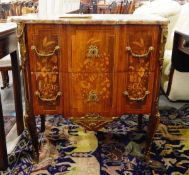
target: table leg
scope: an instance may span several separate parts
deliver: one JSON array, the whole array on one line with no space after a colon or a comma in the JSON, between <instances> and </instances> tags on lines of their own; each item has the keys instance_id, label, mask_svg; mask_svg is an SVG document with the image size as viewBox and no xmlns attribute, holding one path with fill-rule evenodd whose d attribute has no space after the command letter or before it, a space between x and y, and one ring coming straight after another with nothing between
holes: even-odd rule
<instances>
[{"instance_id":1,"label":"table leg","mask_svg":"<svg viewBox=\"0 0 189 175\"><path fill-rule=\"evenodd\" d=\"M18 135L19 135L23 132L24 128L23 115L22 98L21 89L20 70L18 55L18 53L19 52L15 51L10 54L11 58L12 69L13 81L14 96L15 106L16 115L17 131Z\"/></svg>"},{"instance_id":2,"label":"table leg","mask_svg":"<svg viewBox=\"0 0 189 175\"><path fill-rule=\"evenodd\" d=\"M1 72L2 79L3 83L3 87L2 85L1 89L6 89L4 88L9 87L9 79L8 70L6 71L4 70L2 71Z\"/></svg>"},{"instance_id":3,"label":"table leg","mask_svg":"<svg viewBox=\"0 0 189 175\"><path fill-rule=\"evenodd\" d=\"M3 114L2 107L1 98L1 94L0 97L0 170L6 170L6 169L8 165L7 153L6 144L6 140L4 126Z\"/></svg>"},{"instance_id":4,"label":"table leg","mask_svg":"<svg viewBox=\"0 0 189 175\"><path fill-rule=\"evenodd\" d=\"M148 160L150 158L149 156L151 144L153 140L154 136L160 122L160 115L158 111L157 113L153 115L153 114L151 115L149 121L147 138L146 145L145 153Z\"/></svg>"}]
</instances>

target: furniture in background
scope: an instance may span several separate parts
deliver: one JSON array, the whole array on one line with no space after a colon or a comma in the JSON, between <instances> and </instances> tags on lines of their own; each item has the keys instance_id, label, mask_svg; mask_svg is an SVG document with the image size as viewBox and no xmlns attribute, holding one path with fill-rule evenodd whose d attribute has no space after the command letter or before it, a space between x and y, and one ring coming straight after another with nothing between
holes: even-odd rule
<instances>
[{"instance_id":1,"label":"furniture in background","mask_svg":"<svg viewBox=\"0 0 189 175\"><path fill-rule=\"evenodd\" d=\"M24 0L20 1L11 1L1 2L0 5L0 20L6 23L8 17L9 18L11 16L20 16L29 13L36 13L37 11L37 9L38 3L33 0ZM11 64L11 62L10 55L7 55L4 59L0 61L0 70L3 82L3 86L0 88L3 89L9 86L9 78L8 71L12 69Z\"/></svg>"},{"instance_id":2,"label":"furniture in background","mask_svg":"<svg viewBox=\"0 0 189 175\"><path fill-rule=\"evenodd\" d=\"M36 13L38 8L38 2L36 2L33 0L22 0L18 1L11 1L1 2L0 5L0 19L6 19L10 16L19 16L30 13Z\"/></svg>"},{"instance_id":3,"label":"furniture in background","mask_svg":"<svg viewBox=\"0 0 189 175\"><path fill-rule=\"evenodd\" d=\"M183 67L185 67L185 65L184 65L187 55L188 54L184 55L180 52L173 56L172 53L175 53L174 49L178 50L176 45L179 43L177 43L174 48L172 43L179 42L178 38L187 38L187 35L189 35L189 20L186 20L186 16L188 15L189 9L189 3L185 3L184 5L180 5L178 2L171 0L163 1L165 0L156 0L142 6L135 10L134 14L153 14L164 17L168 18L170 22L168 25L168 35L166 44L165 49L163 67L162 71L161 84L162 89L167 96L169 100L173 101L180 100L189 100L189 96L188 89L189 85L188 81L189 75L188 70L184 69L186 70L180 69L179 71L178 65L173 68L172 66L174 61L173 58L177 57L181 62ZM182 32L183 37L176 37L177 39L173 41L175 31L179 32L176 32L176 36L181 34Z\"/></svg>"},{"instance_id":4,"label":"furniture in background","mask_svg":"<svg viewBox=\"0 0 189 175\"><path fill-rule=\"evenodd\" d=\"M15 101L16 120L17 130L18 135L20 135L24 129L23 118L22 98L21 93L21 85L20 76L19 63L17 47L18 43L17 44L16 31L16 26L9 23L0 23L0 60L4 58L6 55L10 54L11 60L13 79L14 101ZM8 167L7 154L6 143L4 127L3 114L2 103L0 98L0 136L1 134L0 141L0 170L4 170Z\"/></svg>"},{"instance_id":5,"label":"furniture in background","mask_svg":"<svg viewBox=\"0 0 189 175\"><path fill-rule=\"evenodd\" d=\"M187 64L186 60L188 60L188 55L187 51L188 45L185 45L185 54L181 52L179 48L180 46L181 40L188 40L189 32L189 20L186 20L186 16L188 15L189 7L189 3L185 3L187 4L181 5L180 11L173 17L172 17L170 21L168 37L165 49L163 68L161 82L161 86L163 90L167 96L169 100L173 101L182 100L189 100L189 96L188 89L189 85L188 81L189 77L189 69L186 68ZM178 68L177 62L175 62L175 59L179 59L180 63ZM183 67L184 69L180 68Z\"/></svg>"},{"instance_id":6,"label":"furniture in background","mask_svg":"<svg viewBox=\"0 0 189 175\"><path fill-rule=\"evenodd\" d=\"M86 13L91 14L89 13L94 14L130 14L134 11L135 5L135 1L126 0L116 1L109 1L111 2L104 0L101 1L97 0L82 0L80 4L80 8L79 12L81 13L88 14Z\"/></svg>"},{"instance_id":7,"label":"furniture in background","mask_svg":"<svg viewBox=\"0 0 189 175\"><path fill-rule=\"evenodd\" d=\"M0 60L0 74L1 72L3 86L0 88L3 89L9 87L9 78L8 71L11 70L12 70L10 55L7 55L7 56Z\"/></svg>"},{"instance_id":8,"label":"furniture in background","mask_svg":"<svg viewBox=\"0 0 189 175\"><path fill-rule=\"evenodd\" d=\"M173 44L172 55L171 60L168 60L168 62L164 63L163 75L162 79L165 81L163 83L166 96L171 100L173 101L180 100L189 100L189 81L188 83L189 77L189 35L176 31L175 30Z\"/></svg>"},{"instance_id":9,"label":"furniture in background","mask_svg":"<svg viewBox=\"0 0 189 175\"><path fill-rule=\"evenodd\" d=\"M146 17L130 15L104 15L94 14L89 17L79 18L56 18L49 20L41 20L37 18L17 17L13 18L13 21L17 22L19 40L21 52L21 58L23 63L24 83L26 95L26 121L37 156L39 147L35 121L35 115L57 114L61 114L66 118L70 119L90 130L97 130L102 127L107 123L112 121L126 113L137 114L149 114L149 122L145 153L148 155L151 143L160 119L158 107L160 76L164 46L166 39L166 33L168 21L164 18L147 16Z\"/></svg>"},{"instance_id":10,"label":"furniture in background","mask_svg":"<svg viewBox=\"0 0 189 175\"><path fill-rule=\"evenodd\" d=\"M107 1L101 1L98 3L97 4L97 13L100 14L131 14L134 10L135 1L125 0L121 0L123 1L113 1L110 3L105 2Z\"/></svg>"}]
</instances>

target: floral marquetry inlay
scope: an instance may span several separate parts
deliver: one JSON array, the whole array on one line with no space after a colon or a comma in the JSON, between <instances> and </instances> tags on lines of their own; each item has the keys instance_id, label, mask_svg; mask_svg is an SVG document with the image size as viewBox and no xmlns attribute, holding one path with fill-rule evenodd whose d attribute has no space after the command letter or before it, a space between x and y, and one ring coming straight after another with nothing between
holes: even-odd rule
<instances>
[{"instance_id":1,"label":"floral marquetry inlay","mask_svg":"<svg viewBox=\"0 0 189 175\"><path fill-rule=\"evenodd\" d=\"M80 89L82 98L87 102L97 102L101 100L105 100L109 98L110 94L110 88L111 84L110 81L110 77L109 73L97 74L99 73L78 73L72 77L78 81L79 88L77 89Z\"/></svg>"},{"instance_id":2,"label":"floral marquetry inlay","mask_svg":"<svg viewBox=\"0 0 189 175\"><path fill-rule=\"evenodd\" d=\"M110 65L109 59L110 61L110 55L104 51L100 53L99 49L98 51L99 46L98 45L99 41L90 40L88 44L88 49L86 53L87 53L85 57L84 62L79 65L78 66L77 74L72 77L78 81L78 82L82 97L86 102L97 102L101 100L105 100L109 98L110 94L110 87L111 85L110 74L108 73L110 68L109 63Z\"/></svg>"},{"instance_id":3,"label":"floral marquetry inlay","mask_svg":"<svg viewBox=\"0 0 189 175\"><path fill-rule=\"evenodd\" d=\"M143 97L148 90L147 88L148 88L149 73L148 69L148 64L144 66L146 67L140 67L137 69L141 71L136 71L135 72L132 67L129 69L134 71L132 71L130 71L128 77L128 83L127 90L129 93L129 95L136 99L139 98Z\"/></svg>"},{"instance_id":4,"label":"floral marquetry inlay","mask_svg":"<svg viewBox=\"0 0 189 175\"><path fill-rule=\"evenodd\" d=\"M145 100L146 96L151 93L148 90L149 77L150 71L149 72L150 64L150 56L152 51L153 53L153 47L151 46L147 48L146 44L145 46L145 41L141 38L140 37L139 41L133 41L131 44L137 54L133 54L133 53L129 55L128 77L128 81L127 90L123 93L132 101L141 101ZM147 43L150 41L146 41Z\"/></svg>"},{"instance_id":5,"label":"floral marquetry inlay","mask_svg":"<svg viewBox=\"0 0 189 175\"><path fill-rule=\"evenodd\" d=\"M60 92L59 81L59 74L57 73L51 73L42 72L38 73L34 73L36 74L36 78L37 84L38 87L36 87L37 91L36 90L35 94L41 101L48 102L53 102L57 100L58 96L60 96L63 94Z\"/></svg>"},{"instance_id":6,"label":"floral marquetry inlay","mask_svg":"<svg viewBox=\"0 0 189 175\"><path fill-rule=\"evenodd\" d=\"M60 49L58 45L56 45L57 41L57 38L50 38L44 37L42 40L42 41L41 45L37 46L33 45L31 46L31 50L35 53L37 57L36 70L41 72L51 71L49 72L54 72L58 71L58 57L57 53L59 49Z\"/></svg>"}]
</instances>

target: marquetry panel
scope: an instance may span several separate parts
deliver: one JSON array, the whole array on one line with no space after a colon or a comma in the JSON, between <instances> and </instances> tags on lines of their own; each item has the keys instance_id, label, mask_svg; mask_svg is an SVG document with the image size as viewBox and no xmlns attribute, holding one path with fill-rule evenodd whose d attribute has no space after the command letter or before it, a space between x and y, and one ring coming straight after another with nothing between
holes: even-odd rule
<instances>
[{"instance_id":1,"label":"marquetry panel","mask_svg":"<svg viewBox=\"0 0 189 175\"><path fill-rule=\"evenodd\" d=\"M58 25L36 25L34 26L29 24L27 36L28 42L28 51L30 59L30 67L31 71L35 71L39 72L40 71L53 72L62 71L63 68L60 66L62 61L63 61L64 57L63 52L64 54L64 32L62 32L62 28ZM62 35L61 36L61 37L58 36Z\"/></svg>"},{"instance_id":2,"label":"marquetry panel","mask_svg":"<svg viewBox=\"0 0 189 175\"><path fill-rule=\"evenodd\" d=\"M113 99L113 95L115 95L115 93L113 85L113 75L109 73L70 73L69 77L70 83L70 103L71 115L75 114L75 115L84 113L93 112L100 112L111 113L111 112L115 107L115 99Z\"/></svg>"},{"instance_id":3,"label":"marquetry panel","mask_svg":"<svg viewBox=\"0 0 189 175\"><path fill-rule=\"evenodd\" d=\"M121 114L125 112L130 113L150 113L151 111L151 105L153 97L154 75L154 73L150 72L128 72L124 73L118 73L117 78L117 87L118 85L117 93L117 105L118 113Z\"/></svg>"},{"instance_id":4,"label":"marquetry panel","mask_svg":"<svg viewBox=\"0 0 189 175\"><path fill-rule=\"evenodd\" d=\"M88 29L81 27L75 29L72 33L71 40L71 57L69 67L69 72L111 72L113 68L114 57L115 45L115 33L113 29L107 27L99 28L91 30L90 31L90 27L86 28Z\"/></svg>"},{"instance_id":5,"label":"marquetry panel","mask_svg":"<svg viewBox=\"0 0 189 175\"><path fill-rule=\"evenodd\" d=\"M137 114L144 113L151 114L154 100L154 87L158 84L154 76L158 76L159 56L158 43L160 43L160 29L158 25L125 25L115 26L105 25L103 26L83 25L28 24L27 27L26 44L28 63L27 70L31 78L30 93L34 108L34 115L43 114L62 114L88 129L96 130L122 114L131 113Z\"/></svg>"},{"instance_id":6,"label":"marquetry panel","mask_svg":"<svg viewBox=\"0 0 189 175\"><path fill-rule=\"evenodd\" d=\"M35 115L40 114L58 114L62 113L64 93L63 90L62 82L65 78L63 74L59 72L31 72L32 83L31 86L33 99L34 107L34 113Z\"/></svg>"},{"instance_id":7,"label":"marquetry panel","mask_svg":"<svg viewBox=\"0 0 189 175\"><path fill-rule=\"evenodd\" d=\"M121 28L120 37L120 46L119 59L117 59L117 65L116 70L121 71L130 71L131 69L135 71L142 71L138 68L144 67L144 68L149 70L150 71L154 71L156 66L158 62L157 58L157 54L159 53L157 49L157 45L159 41L160 37L159 34L159 30L160 30L158 26L144 26L131 25L129 26L125 26Z\"/></svg>"}]
</instances>

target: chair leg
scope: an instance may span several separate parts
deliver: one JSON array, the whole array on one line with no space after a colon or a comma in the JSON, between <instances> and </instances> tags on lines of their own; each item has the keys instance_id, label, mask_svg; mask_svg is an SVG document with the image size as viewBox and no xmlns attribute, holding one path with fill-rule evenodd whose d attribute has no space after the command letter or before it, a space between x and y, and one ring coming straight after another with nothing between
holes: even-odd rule
<instances>
[{"instance_id":1,"label":"chair leg","mask_svg":"<svg viewBox=\"0 0 189 175\"><path fill-rule=\"evenodd\" d=\"M3 89L7 87L9 87L9 78L8 71L1 71L2 78L3 84L4 85L0 88Z\"/></svg>"}]
</instances>

